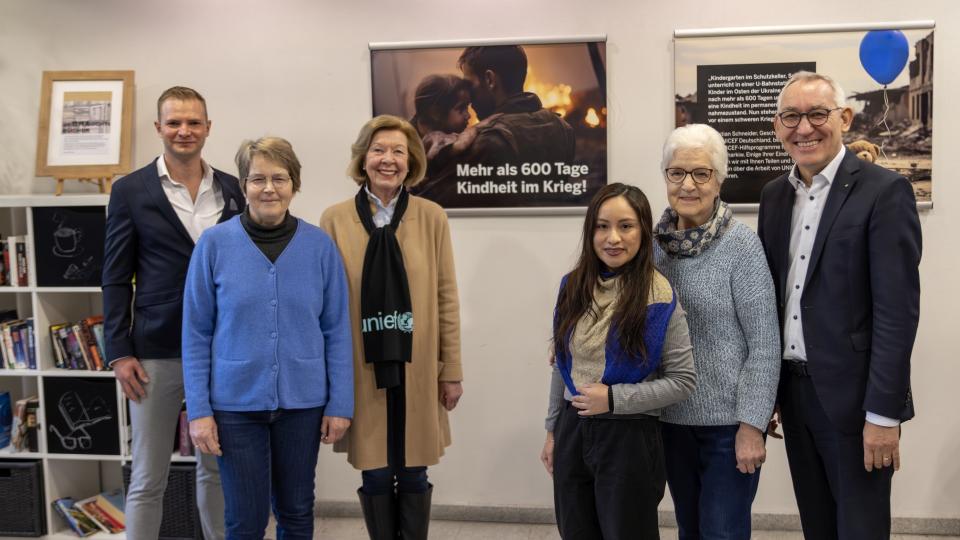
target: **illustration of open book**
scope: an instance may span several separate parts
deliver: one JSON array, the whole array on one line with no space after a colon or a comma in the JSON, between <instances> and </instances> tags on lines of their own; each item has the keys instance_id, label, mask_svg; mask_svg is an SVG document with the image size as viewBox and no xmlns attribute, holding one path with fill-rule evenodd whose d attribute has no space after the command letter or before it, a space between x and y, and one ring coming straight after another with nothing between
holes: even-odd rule
<instances>
[{"instance_id":1,"label":"illustration of open book","mask_svg":"<svg viewBox=\"0 0 960 540\"><path fill-rule=\"evenodd\" d=\"M92 438L86 429L100 422L112 419L109 408L102 397L96 396L86 405L76 391L68 391L61 396L58 403L58 408L69 430L66 434L61 432L56 426L51 424L49 429L58 437L63 448L67 450L90 449L93 443Z\"/></svg>"}]
</instances>

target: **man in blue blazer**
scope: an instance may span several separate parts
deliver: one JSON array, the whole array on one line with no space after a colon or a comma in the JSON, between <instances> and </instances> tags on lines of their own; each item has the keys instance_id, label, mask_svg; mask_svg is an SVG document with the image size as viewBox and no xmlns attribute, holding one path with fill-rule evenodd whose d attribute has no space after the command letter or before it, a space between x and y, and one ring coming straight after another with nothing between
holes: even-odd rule
<instances>
[{"instance_id":1,"label":"man in blue blazer","mask_svg":"<svg viewBox=\"0 0 960 540\"><path fill-rule=\"evenodd\" d=\"M843 146L842 137L854 118L841 89L830 77L802 71L788 81L781 92L774 122L775 134L796 164L790 172L766 184L761 196L758 229L776 285L784 349L778 398L788 459L805 538L819 539L874 539L890 537L890 494L893 472L900 467L900 423L914 416L910 385L910 360L919 318L921 231L912 186L903 176L857 158Z\"/></svg>"},{"instance_id":2,"label":"man in blue blazer","mask_svg":"<svg viewBox=\"0 0 960 540\"><path fill-rule=\"evenodd\" d=\"M130 404L132 435L132 472L125 508L128 539L157 540L162 516L162 501L167 479L173 441L184 396L181 357L182 298L185 279L193 248L202 231L243 211L244 201L237 178L208 166L200 154L211 127L203 97L193 89L172 86L159 97L156 130L163 144L163 154L146 166L114 183L108 207L102 286L105 321L106 354ZM197 497L205 539L215 540L224 538L223 497L214 455L197 454Z\"/></svg>"}]
</instances>

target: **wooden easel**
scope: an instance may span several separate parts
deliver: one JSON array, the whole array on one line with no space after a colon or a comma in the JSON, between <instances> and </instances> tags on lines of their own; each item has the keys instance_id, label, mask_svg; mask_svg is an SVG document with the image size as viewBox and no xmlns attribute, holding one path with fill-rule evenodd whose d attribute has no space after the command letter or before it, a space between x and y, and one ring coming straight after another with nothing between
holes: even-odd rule
<instances>
[{"instance_id":1,"label":"wooden easel","mask_svg":"<svg viewBox=\"0 0 960 540\"><path fill-rule=\"evenodd\" d=\"M55 177L57 183L55 191L55 195L58 196L62 195L64 183L67 180L76 180L82 183L88 182L98 185L100 193L110 193L112 178L110 177L84 178Z\"/></svg>"}]
</instances>

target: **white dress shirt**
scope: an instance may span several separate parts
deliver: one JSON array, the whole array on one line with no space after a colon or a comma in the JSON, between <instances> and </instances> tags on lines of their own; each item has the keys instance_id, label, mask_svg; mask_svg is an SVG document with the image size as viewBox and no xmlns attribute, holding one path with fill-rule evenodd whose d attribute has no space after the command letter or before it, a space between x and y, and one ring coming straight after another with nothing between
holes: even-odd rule
<instances>
[{"instance_id":1,"label":"white dress shirt","mask_svg":"<svg viewBox=\"0 0 960 540\"><path fill-rule=\"evenodd\" d=\"M370 200L375 203L376 211L373 216L373 221L376 227L381 228L391 222L393 217L400 192L398 189L397 195L390 201L386 205L365 186L364 188Z\"/></svg>"},{"instance_id":2,"label":"white dress shirt","mask_svg":"<svg viewBox=\"0 0 960 540\"><path fill-rule=\"evenodd\" d=\"M195 202L191 197L189 190L187 186L170 177L162 154L157 161L158 173L164 193L195 244L203 231L216 224L222 213L224 206L224 199L221 189L213 180L213 169L206 162L202 162L203 175Z\"/></svg>"},{"instance_id":3,"label":"white dress shirt","mask_svg":"<svg viewBox=\"0 0 960 540\"><path fill-rule=\"evenodd\" d=\"M809 188L798 175L797 166L792 169L788 179L795 189L796 194L791 221L791 234L789 248L789 269L785 286L784 330L783 335L783 359L807 361L801 312L801 301L813 246L822 214L833 181L846 152L842 145L841 150L821 172L814 176ZM867 412L866 420L875 425L890 427L900 425L898 420Z\"/></svg>"}]
</instances>

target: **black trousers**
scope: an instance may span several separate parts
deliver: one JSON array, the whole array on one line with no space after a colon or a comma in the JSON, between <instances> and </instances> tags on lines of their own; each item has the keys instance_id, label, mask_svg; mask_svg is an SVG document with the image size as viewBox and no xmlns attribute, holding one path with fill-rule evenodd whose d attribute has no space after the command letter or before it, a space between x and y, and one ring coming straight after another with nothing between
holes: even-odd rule
<instances>
[{"instance_id":1,"label":"black trousers","mask_svg":"<svg viewBox=\"0 0 960 540\"><path fill-rule=\"evenodd\" d=\"M805 538L821 540L844 539L880 540L890 538L890 497L893 472L892 466L867 473L863 464L863 433L846 433L835 428L824 411L817 395L811 377L794 375L787 370L782 370L779 396L787 455L802 525Z\"/></svg>"},{"instance_id":2,"label":"black trousers","mask_svg":"<svg viewBox=\"0 0 960 540\"><path fill-rule=\"evenodd\" d=\"M657 506L665 494L665 470L659 422L654 416L635 419L594 419L578 416L577 409L567 403L561 412L555 428L554 465L553 475L555 512L561 537L568 540L640 540L659 539Z\"/></svg>"}]
</instances>

